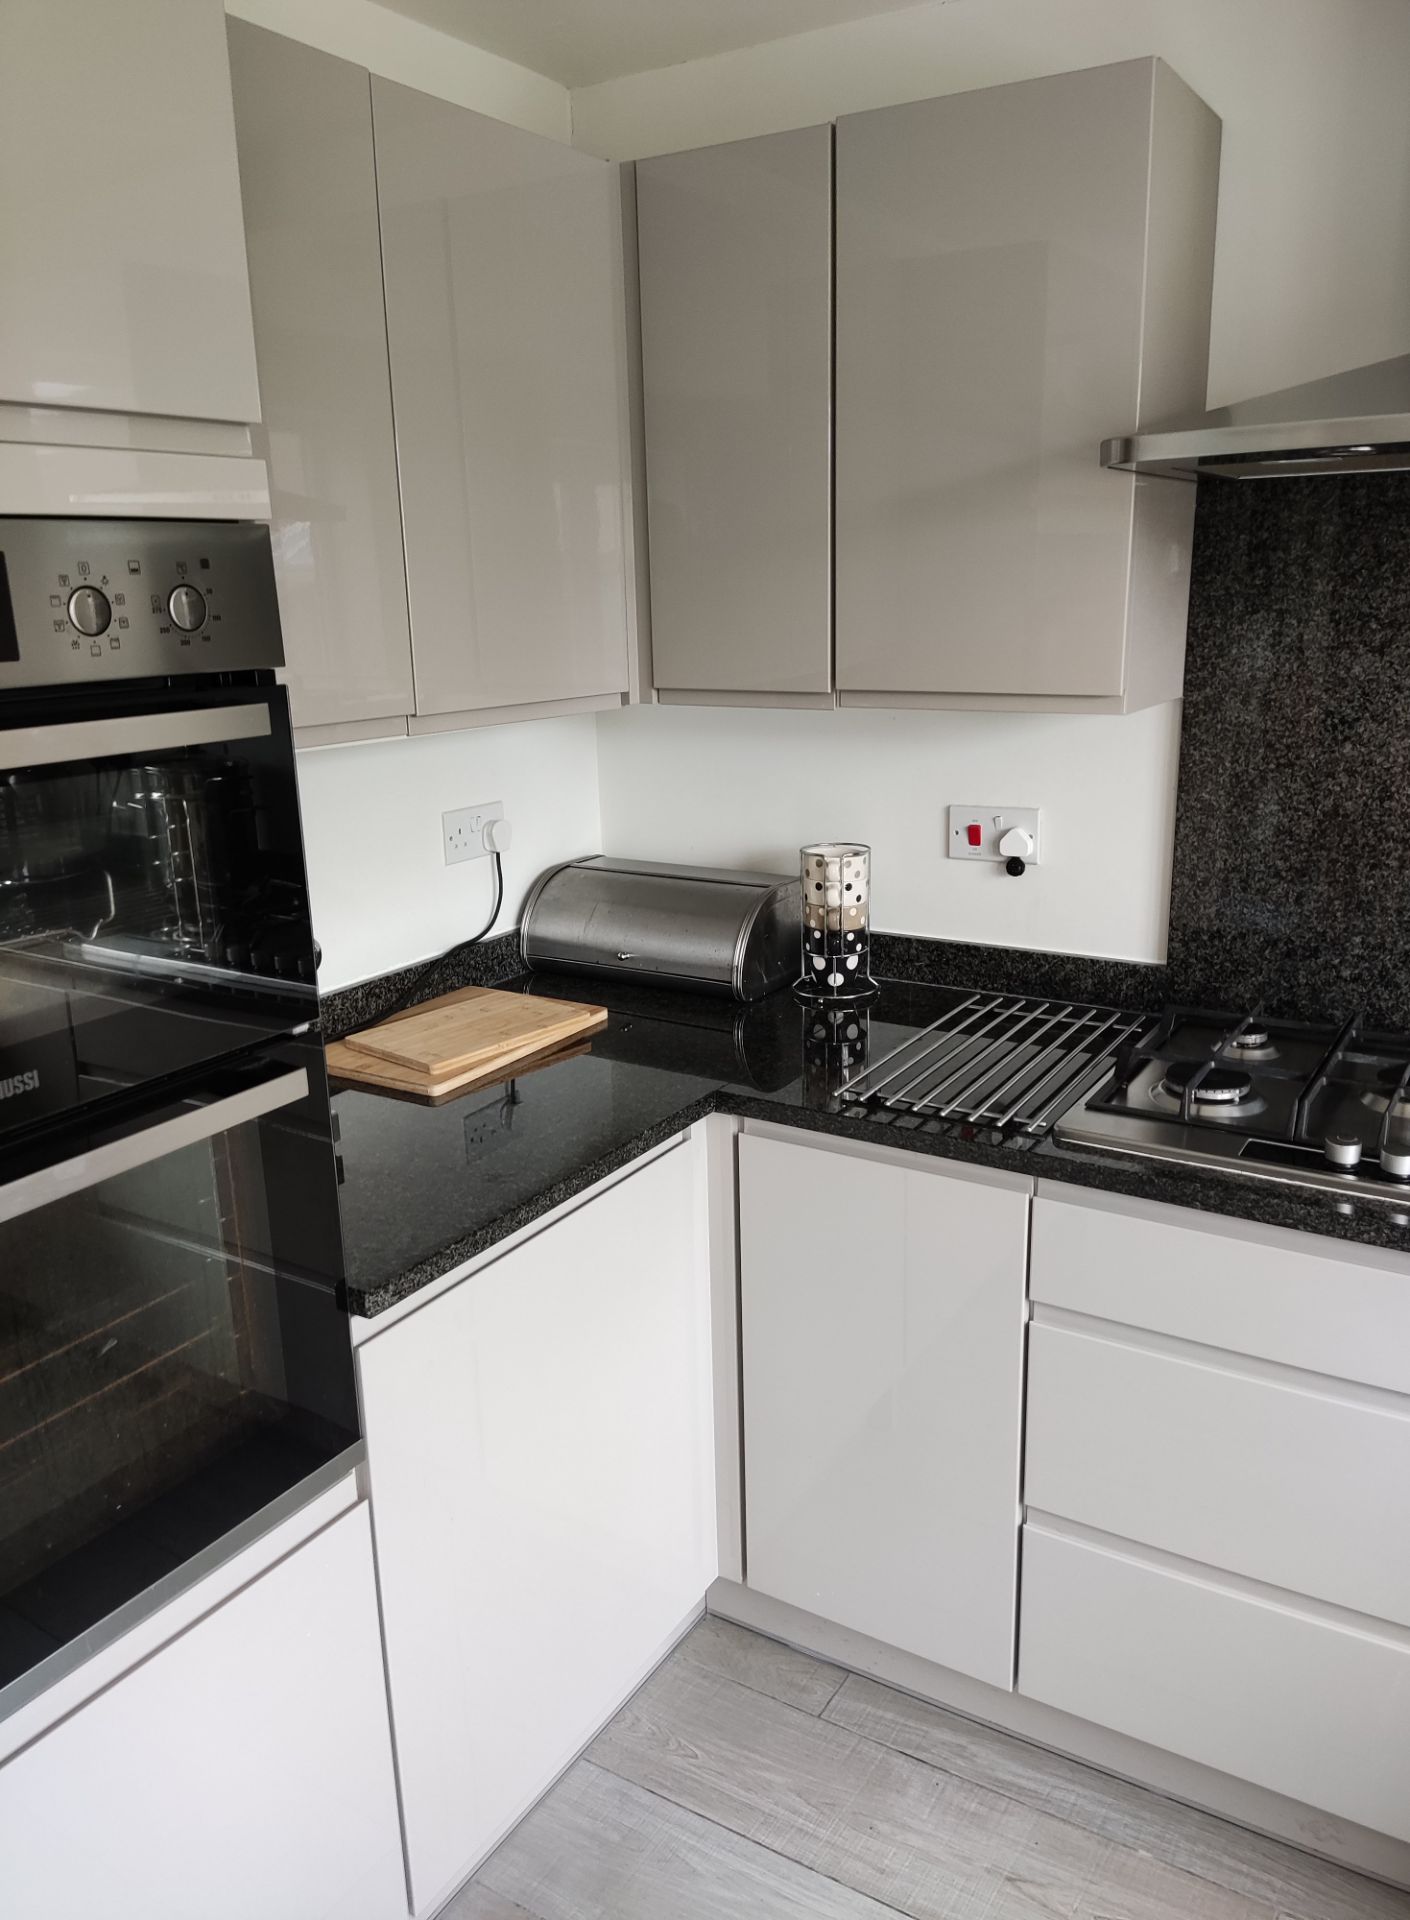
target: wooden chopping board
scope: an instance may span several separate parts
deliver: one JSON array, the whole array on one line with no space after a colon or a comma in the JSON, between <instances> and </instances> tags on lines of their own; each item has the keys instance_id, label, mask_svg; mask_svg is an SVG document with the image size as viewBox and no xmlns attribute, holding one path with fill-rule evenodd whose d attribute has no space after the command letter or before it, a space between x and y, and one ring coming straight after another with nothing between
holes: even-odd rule
<instances>
[{"instance_id":1,"label":"wooden chopping board","mask_svg":"<svg viewBox=\"0 0 1410 1920\"><path fill-rule=\"evenodd\" d=\"M605 1025L606 1008L487 988L469 987L440 998L350 1037L342 1044L354 1054L367 1056L413 1078L424 1088L443 1088L445 1083L475 1075L489 1076L511 1063L546 1051Z\"/></svg>"},{"instance_id":2,"label":"wooden chopping board","mask_svg":"<svg viewBox=\"0 0 1410 1920\"><path fill-rule=\"evenodd\" d=\"M590 1039L582 1038L502 1065L476 1071L441 1082L428 1082L424 1076L358 1050L346 1041L330 1042L325 1049L327 1069L331 1079L372 1089L382 1094L422 1104L435 1105L514 1078L522 1078L542 1068L573 1059L590 1052Z\"/></svg>"}]
</instances>

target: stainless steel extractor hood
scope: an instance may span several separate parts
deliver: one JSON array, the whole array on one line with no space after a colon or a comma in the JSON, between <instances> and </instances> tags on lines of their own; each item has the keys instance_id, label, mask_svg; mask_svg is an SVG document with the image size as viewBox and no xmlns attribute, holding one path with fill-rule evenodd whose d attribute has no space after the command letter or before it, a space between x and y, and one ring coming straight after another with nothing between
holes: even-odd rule
<instances>
[{"instance_id":1,"label":"stainless steel extractor hood","mask_svg":"<svg viewBox=\"0 0 1410 1920\"><path fill-rule=\"evenodd\" d=\"M1102 443L1102 464L1128 471L1189 479L1210 475L1233 479L1260 479L1325 474L1410 470L1410 354L1235 404L1133 436L1110 439Z\"/></svg>"}]
</instances>

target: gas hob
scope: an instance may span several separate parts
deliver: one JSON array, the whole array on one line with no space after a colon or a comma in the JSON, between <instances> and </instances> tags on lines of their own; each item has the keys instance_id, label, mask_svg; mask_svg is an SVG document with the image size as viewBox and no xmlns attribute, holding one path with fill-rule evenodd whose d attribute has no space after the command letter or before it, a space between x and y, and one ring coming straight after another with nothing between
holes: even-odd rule
<instances>
[{"instance_id":1,"label":"gas hob","mask_svg":"<svg viewBox=\"0 0 1410 1920\"><path fill-rule=\"evenodd\" d=\"M1058 1143L1220 1168L1259 1177L1410 1205L1410 1036L1374 1030L1357 1015L1337 1027L1172 1006L1123 1045L1108 1077L1059 1118L1053 1132Z\"/></svg>"}]
</instances>

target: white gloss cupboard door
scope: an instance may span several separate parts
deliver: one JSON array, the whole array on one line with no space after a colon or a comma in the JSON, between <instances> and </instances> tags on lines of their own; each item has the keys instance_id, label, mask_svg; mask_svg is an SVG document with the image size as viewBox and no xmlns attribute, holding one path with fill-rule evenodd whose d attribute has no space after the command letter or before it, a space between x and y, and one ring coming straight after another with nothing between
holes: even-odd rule
<instances>
[{"instance_id":1,"label":"white gloss cupboard door","mask_svg":"<svg viewBox=\"0 0 1410 1920\"><path fill-rule=\"evenodd\" d=\"M0 401L239 422L258 421L259 404L222 0L5 0L0 9Z\"/></svg>"},{"instance_id":2,"label":"white gloss cupboard door","mask_svg":"<svg viewBox=\"0 0 1410 1920\"><path fill-rule=\"evenodd\" d=\"M1097 452L1104 437L1205 403L1220 122L1161 61L1144 59L845 116L837 122L836 656L838 689L862 698L890 693L1102 700L1133 705L1180 695L1194 489L1102 469Z\"/></svg>"},{"instance_id":3,"label":"white gloss cupboard door","mask_svg":"<svg viewBox=\"0 0 1410 1920\"><path fill-rule=\"evenodd\" d=\"M738 1143L747 1585L823 1617L1007 1690L1013 1683L1029 1182L988 1170L902 1166L861 1153L744 1134Z\"/></svg>"},{"instance_id":4,"label":"white gloss cupboard door","mask_svg":"<svg viewBox=\"0 0 1410 1920\"><path fill-rule=\"evenodd\" d=\"M466 714L620 693L628 686L617 176L611 164L375 76L372 83L391 369L405 536L418 716Z\"/></svg>"},{"instance_id":5,"label":"white gloss cupboard door","mask_svg":"<svg viewBox=\"0 0 1410 1920\"><path fill-rule=\"evenodd\" d=\"M832 129L823 125L642 160L635 167L650 555L653 681L658 690L828 694L831 688Z\"/></svg>"},{"instance_id":6,"label":"white gloss cupboard door","mask_svg":"<svg viewBox=\"0 0 1410 1920\"><path fill-rule=\"evenodd\" d=\"M346 1514L0 1767L0 1910L21 1920L252 1920L400 1920L406 1899L367 1507Z\"/></svg>"},{"instance_id":7,"label":"white gloss cupboard door","mask_svg":"<svg viewBox=\"0 0 1410 1920\"><path fill-rule=\"evenodd\" d=\"M364 69L264 29L231 19L229 45L264 424L260 448L268 460L273 512L272 538L293 721L297 728L355 724L408 715L413 705L410 641L384 311L369 75Z\"/></svg>"},{"instance_id":8,"label":"white gloss cupboard door","mask_svg":"<svg viewBox=\"0 0 1410 1920\"><path fill-rule=\"evenodd\" d=\"M1210 1569L1115 1539L1073 1537L1057 1521L1025 1526L1019 1691L1026 1696L1397 1838L1410 1841L1410 1645L1404 1632L1258 1584L1225 1582Z\"/></svg>"},{"instance_id":9,"label":"white gloss cupboard door","mask_svg":"<svg viewBox=\"0 0 1410 1920\"><path fill-rule=\"evenodd\" d=\"M630 1692L703 1596L716 1571L709 1315L703 1143L691 1140L627 1177L358 1348L393 1718L414 1909L425 1915L472 1869Z\"/></svg>"}]
</instances>

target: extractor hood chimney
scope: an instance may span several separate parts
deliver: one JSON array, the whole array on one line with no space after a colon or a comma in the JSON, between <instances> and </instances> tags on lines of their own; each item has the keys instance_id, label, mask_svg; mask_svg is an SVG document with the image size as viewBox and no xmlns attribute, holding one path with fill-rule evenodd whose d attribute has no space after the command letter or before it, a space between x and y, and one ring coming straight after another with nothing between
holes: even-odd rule
<instances>
[{"instance_id":1,"label":"extractor hood chimney","mask_svg":"<svg viewBox=\"0 0 1410 1920\"><path fill-rule=\"evenodd\" d=\"M1249 400L1146 432L1105 441L1100 452L1103 465L1127 471L1189 479L1210 475L1231 479L1263 479L1331 474L1410 470L1410 354Z\"/></svg>"}]
</instances>

